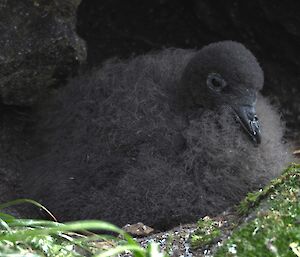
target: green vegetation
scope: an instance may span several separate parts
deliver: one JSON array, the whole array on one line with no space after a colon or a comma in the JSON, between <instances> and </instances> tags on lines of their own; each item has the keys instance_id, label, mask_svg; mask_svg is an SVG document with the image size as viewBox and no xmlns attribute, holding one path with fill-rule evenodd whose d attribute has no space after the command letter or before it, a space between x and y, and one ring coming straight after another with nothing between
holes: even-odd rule
<instances>
[{"instance_id":1,"label":"green vegetation","mask_svg":"<svg viewBox=\"0 0 300 257\"><path fill-rule=\"evenodd\" d=\"M290 179L290 177L295 176L300 176L299 165L295 164L293 164L286 169L280 177L273 180L263 189L257 192L251 193L249 193L245 199L241 201L240 205L238 206L238 210L239 214L244 215L248 213L252 209L258 205L261 201L261 200L265 198L275 191L278 187Z\"/></svg>"},{"instance_id":2,"label":"green vegetation","mask_svg":"<svg viewBox=\"0 0 300 257\"><path fill-rule=\"evenodd\" d=\"M294 164L284 171L283 175L271 182L271 184L264 189L256 193L250 194L241 203L238 209L243 214L248 213L255 207L259 205L259 208L251 214L247 222L233 232L231 236L216 253L214 257L231 257L236 256L259 257L300 256L300 178L300 165Z\"/></svg>"},{"instance_id":3,"label":"green vegetation","mask_svg":"<svg viewBox=\"0 0 300 257\"><path fill-rule=\"evenodd\" d=\"M121 253L130 252L136 257L162 257L167 256L159 251L158 245L153 243L148 245L147 249L142 248L135 240L122 230L111 224L101 221L85 221L71 222L63 224L54 221L35 220L17 219L0 211L0 257L8 256L21 257L51 257L55 256L60 257L73 257L88 256L101 257L116 256ZM30 202L40 207L39 203L26 199L22 200L20 199L6 204L0 205L0 210L11 205L24 202ZM107 231L118 236L104 235L96 235L86 230L96 230ZM80 234L73 231L81 232Z\"/></svg>"},{"instance_id":4,"label":"green vegetation","mask_svg":"<svg viewBox=\"0 0 300 257\"><path fill-rule=\"evenodd\" d=\"M195 232L191 235L190 240L191 247L194 249L199 248L212 243L213 242L221 235L221 231L219 228L219 224L218 222L211 219L210 217L206 216L198 221L197 224L197 228Z\"/></svg>"}]
</instances>

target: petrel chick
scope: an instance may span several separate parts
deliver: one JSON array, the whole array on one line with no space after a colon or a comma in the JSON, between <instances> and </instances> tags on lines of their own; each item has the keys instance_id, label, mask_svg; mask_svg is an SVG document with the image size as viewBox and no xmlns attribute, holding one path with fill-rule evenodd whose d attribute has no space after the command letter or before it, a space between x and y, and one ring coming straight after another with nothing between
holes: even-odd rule
<instances>
[{"instance_id":1,"label":"petrel chick","mask_svg":"<svg viewBox=\"0 0 300 257\"><path fill-rule=\"evenodd\" d=\"M79 78L74 79L54 97L40 106L33 150L31 159L26 161L22 181L23 197L29 197L42 203L61 221L83 219L103 219L121 226L130 223L142 222L147 225L162 229L183 223L194 221L205 215L214 215L237 203L249 192L260 188L277 175L290 159L288 148L282 141L284 126L276 109L257 92L263 87L263 72L255 57L240 43L228 41L209 44L199 51L192 50L170 49L137 57L127 61L112 59L106 62L103 67Z\"/></svg>"}]
</instances>

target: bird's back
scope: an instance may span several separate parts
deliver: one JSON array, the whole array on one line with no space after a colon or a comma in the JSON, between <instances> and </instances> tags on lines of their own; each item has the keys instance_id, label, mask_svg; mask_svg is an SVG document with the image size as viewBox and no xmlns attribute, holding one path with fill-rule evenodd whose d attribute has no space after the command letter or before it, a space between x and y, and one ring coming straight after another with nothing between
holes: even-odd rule
<instances>
[{"instance_id":1,"label":"bird's back","mask_svg":"<svg viewBox=\"0 0 300 257\"><path fill-rule=\"evenodd\" d=\"M265 141L258 147L254 147L227 109L216 112L204 108L201 112L178 109L178 98L177 91L183 70L195 52L187 50L172 50L141 56L127 61L111 60L104 64L102 68L80 78L72 80L59 94L41 107L39 115L35 140L40 144L33 150L32 159L25 163L26 170L24 191L32 198L43 203L62 220L93 218L109 220L119 225L141 221L149 225L164 227L194 220L203 215L214 214L237 202L250 190L256 189L276 175L287 158L286 149L281 143L282 130L269 137L273 125L280 126L280 120L274 110L261 97L262 120L269 116L275 117L270 124L264 124Z\"/></svg>"},{"instance_id":2,"label":"bird's back","mask_svg":"<svg viewBox=\"0 0 300 257\"><path fill-rule=\"evenodd\" d=\"M183 69L195 51L170 49L156 54L141 56L128 61L123 61L112 59L105 63L102 68L80 78L74 79L53 98L46 103L41 105L37 118L37 124L35 140L37 147L33 148L32 159L25 163L26 171L25 180L28 184L25 188L26 194L43 203L51 209L58 210L60 218L65 219L83 218L85 215L90 216L85 210L85 206L94 205L93 196L106 198L92 216L105 217L101 212L108 212L114 203L107 198L119 197L118 186L119 182L126 183L122 178L132 169L139 169L146 177L144 169L154 169L153 165L169 170L178 157L184 146L181 133L186 123L185 119L177 113L177 102L176 91ZM72 205L72 210L68 211L65 206ZM111 202L107 207L104 202ZM73 212L77 206L78 212Z\"/></svg>"}]
</instances>

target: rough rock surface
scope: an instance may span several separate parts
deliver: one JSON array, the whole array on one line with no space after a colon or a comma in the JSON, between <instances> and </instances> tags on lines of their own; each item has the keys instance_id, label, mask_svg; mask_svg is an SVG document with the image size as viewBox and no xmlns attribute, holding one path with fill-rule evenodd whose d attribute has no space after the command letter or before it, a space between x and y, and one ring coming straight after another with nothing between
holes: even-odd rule
<instances>
[{"instance_id":1,"label":"rough rock surface","mask_svg":"<svg viewBox=\"0 0 300 257\"><path fill-rule=\"evenodd\" d=\"M78 32L87 42L89 48L88 61L91 65L97 65L105 59L112 56L125 57L167 47L194 48L199 48L210 42L230 39L244 43L258 58L265 72L266 83L264 89L264 94L277 97L284 110L284 114L287 119L288 127L292 129L290 136L294 137L300 126L300 103L299 99L300 93L300 50L299 46L300 40L300 20L299 16L300 2L295 0L285 1L276 0L272 1L259 0L247 1L230 0L226 1L218 0L190 0L186 1L178 0L166 0L144 1L132 0L129 5L126 1L118 0L83 0L79 8L78 17ZM300 134L297 136L300 146Z\"/></svg>"},{"instance_id":2,"label":"rough rock surface","mask_svg":"<svg viewBox=\"0 0 300 257\"><path fill-rule=\"evenodd\" d=\"M30 109L22 107L13 107L2 105L0 105L0 186L0 203L4 203L8 201L17 199L17 179L21 170L21 162L25 156L28 151L29 142L26 133L29 123L30 125L29 118ZM15 214L15 211L9 212Z\"/></svg>"},{"instance_id":3,"label":"rough rock surface","mask_svg":"<svg viewBox=\"0 0 300 257\"><path fill-rule=\"evenodd\" d=\"M0 36L0 94L2 103L8 105L30 105L37 101L42 94L46 92L49 87L56 87L65 82L66 78L76 71L79 63L85 59L86 51L84 42L78 36L75 31L76 10L81 0L69 0L65 1L53 0L49 1L43 0L0 0Z\"/></svg>"}]
</instances>

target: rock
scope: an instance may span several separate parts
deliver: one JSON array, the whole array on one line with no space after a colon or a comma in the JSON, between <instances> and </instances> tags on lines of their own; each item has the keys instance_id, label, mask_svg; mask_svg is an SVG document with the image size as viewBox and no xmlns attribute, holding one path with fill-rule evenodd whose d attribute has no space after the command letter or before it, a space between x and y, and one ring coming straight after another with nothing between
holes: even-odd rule
<instances>
[{"instance_id":1,"label":"rock","mask_svg":"<svg viewBox=\"0 0 300 257\"><path fill-rule=\"evenodd\" d=\"M0 95L4 104L21 106L26 105L31 105L37 101L41 95L45 93L50 87L57 87L64 83L67 78L76 72L79 64L85 59L86 53L85 45L83 40L79 38L75 31L76 10L81 0L69 0L65 1L53 0L49 1L43 0L27 0L23 1L13 0L2 0L0 3L0 32L1 36L0 43Z\"/></svg>"},{"instance_id":2,"label":"rock","mask_svg":"<svg viewBox=\"0 0 300 257\"><path fill-rule=\"evenodd\" d=\"M123 230L132 235L137 236L147 236L151 234L154 230L154 229L148 226L147 226L140 222L139 222L135 224L128 224L123 227Z\"/></svg>"},{"instance_id":3,"label":"rock","mask_svg":"<svg viewBox=\"0 0 300 257\"><path fill-rule=\"evenodd\" d=\"M29 118L30 110L26 107L6 106L0 104L0 157L0 204L17 199L18 190L19 186L17 182L21 169L21 161L26 155L29 149L27 128L31 127L32 125ZM0 210L18 217L25 217L20 215L18 210L12 207L8 209ZM24 204L20 207L20 211L24 208Z\"/></svg>"},{"instance_id":4,"label":"rock","mask_svg":"<svg viewBox=\"0 0 300 257\"><path fill-rule=\"evenodd\" d=\"M167 253L171 256L176 257L182 256L189 257L203 257L202 252L197 252L192 250L190 244L190 235L195 232L197 228L197 224L193 223L194 224L184 224L164 232L155 233L141 238L136 238L136 240L142 247L147 248L148 244L154 242L158 244L161 250Z\"/></svg>"},{"instance_id":5,"label":"rock","mask_svg":"<svg viewBox=\"0 0 300 257\"><path fill-rule=\"evenodd\" d=\"M292 153L297 157L300 158L300 149L296 150Z\"/></svg>"}]
</instances>

